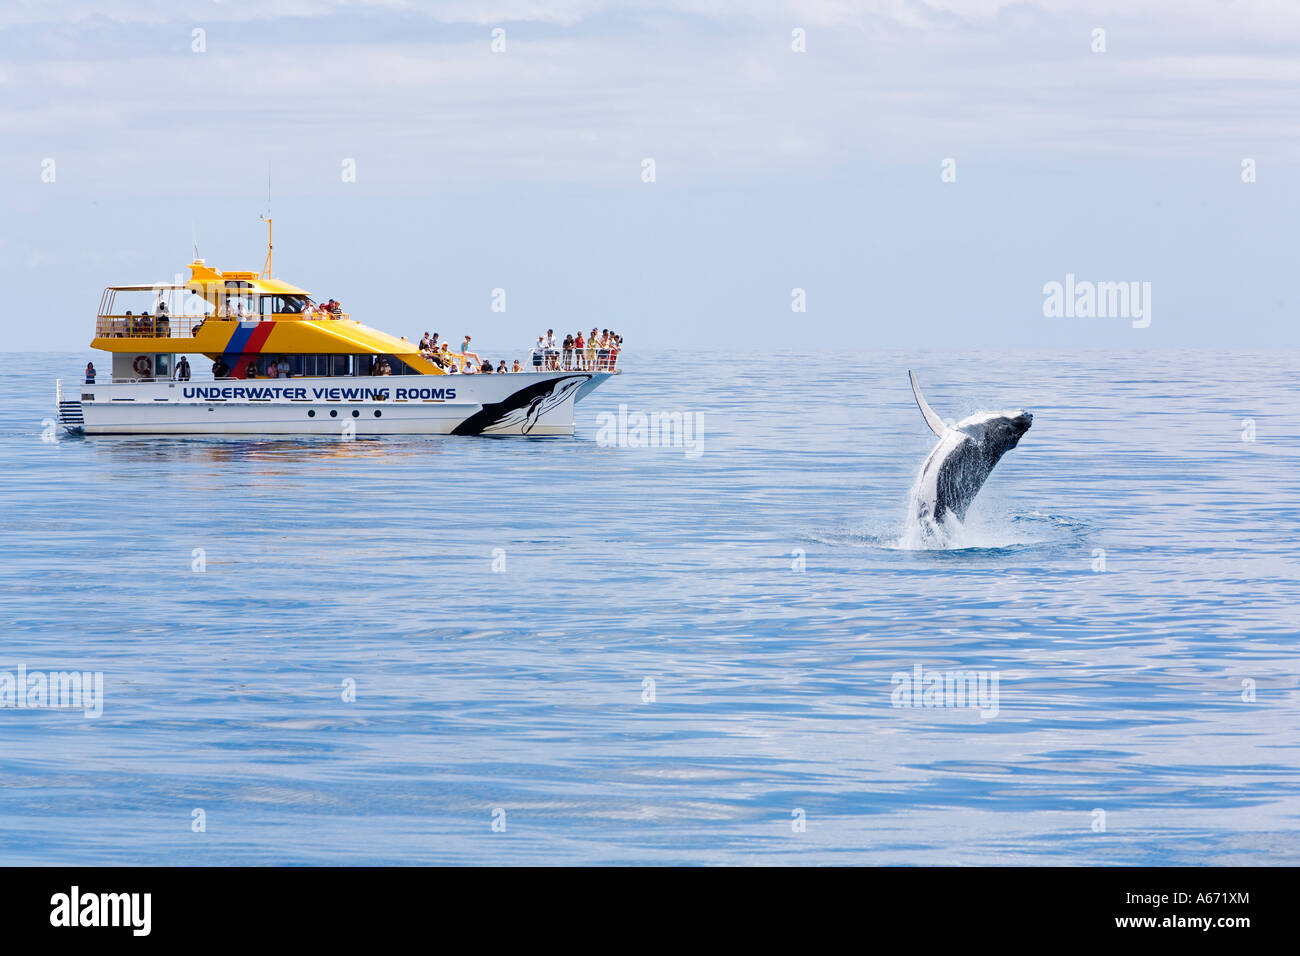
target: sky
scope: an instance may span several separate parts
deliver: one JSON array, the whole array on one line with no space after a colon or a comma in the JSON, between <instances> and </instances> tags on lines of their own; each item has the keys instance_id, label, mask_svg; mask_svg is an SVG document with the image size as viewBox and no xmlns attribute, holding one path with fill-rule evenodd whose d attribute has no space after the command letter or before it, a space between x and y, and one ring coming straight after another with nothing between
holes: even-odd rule
<instances>
[{"instance_id":1,"label":"sky","mask_svg":"<svg viewBox=\"0 0 1300 956\"><path fill-rule=\"evenodd\" d=\"M523 348L543 329L617 328L630 348L943 348L1272 350L1300 348L1294 285L1300 156L1300 4L1291 0L809 0L630 0L483 0L479 2L152 0L5 0L0 7L0 265L6 350L81 350L89 341L102 288L183 277L194 250L219 270L262 268L268 207L275 222L275 275L342 304L361 321L413 339L427 331ZM1133 283L1146 294L1147 317L1046 314L1047 286L1072 282Z\"/></svg>"}]
</instances>

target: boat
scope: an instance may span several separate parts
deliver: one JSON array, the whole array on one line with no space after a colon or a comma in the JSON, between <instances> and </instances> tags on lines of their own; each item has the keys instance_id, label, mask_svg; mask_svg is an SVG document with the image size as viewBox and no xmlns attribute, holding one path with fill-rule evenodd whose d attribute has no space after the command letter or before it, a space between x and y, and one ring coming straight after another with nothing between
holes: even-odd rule
<instances>
[{"instance_id":1,"label":"boat","mask_svg":"<svg viewBox=\"0 0 1300 956\"><path fill-rule=\"evenodd\" d=\"M361 323L331 301L322 305L307 291L269 275L270 255L263 272L221 272L195 257L188 282L110 286L102 294L91 348L111 354L111 369L87 375L75 389L56 382L57 420L67 433L78 435L453 435L572 436L575 403L617 373L617 350L533 350L516 372L465 374L466 358L457 353L422 351L418 344ZM203 355L214 363L211 376L190 368L187 356ZM133 300L146 303L141 311L125 307Z\"/></svg>"}]
</instances>

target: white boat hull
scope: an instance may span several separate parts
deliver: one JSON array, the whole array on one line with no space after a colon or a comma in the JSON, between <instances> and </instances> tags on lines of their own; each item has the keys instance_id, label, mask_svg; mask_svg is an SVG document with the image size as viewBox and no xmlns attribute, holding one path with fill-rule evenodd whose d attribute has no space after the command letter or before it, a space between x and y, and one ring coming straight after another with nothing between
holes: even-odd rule
<instances>
[{"instance_id":1,"label":"white boat hull","mask_svg":"<svg viewBox=\"0 0 1300 956\"><path fill-rule=\"evenodd\" d=\"M61 387L57 417L68 433L91 435L339 435L353 436L427 434L563 436L574 434L574 404L614 372L559 371L476 375L307 378L194 382L135 382ZM72 393L79 388L79 401Z\"/></svg>"}]
</instances>

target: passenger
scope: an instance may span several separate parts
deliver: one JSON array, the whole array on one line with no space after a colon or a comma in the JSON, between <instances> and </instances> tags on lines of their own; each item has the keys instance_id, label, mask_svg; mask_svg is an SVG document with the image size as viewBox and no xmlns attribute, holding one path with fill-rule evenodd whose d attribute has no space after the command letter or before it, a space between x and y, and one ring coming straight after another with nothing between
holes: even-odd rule
<instances>
[{"instance_id":1,"label":"passenger","mask_svg":"<svg viewBox=\"0 0 1300 956\"><path fill-rule=\"evenodd\" d=\"M549 370L558 370L560 353L557 347L557 343L554 334L553 329L548 329L545 341L547 359L546 366Z\"/></svg>"},{"instance_id":2,"label":"passenger","mask_svg":"<svg viewBox=\"0 0 1300 956\"><path fill-rule=\"evenodd\" d=\"M534 348L532 356L532 364L537 371L542 370L546 351L545 338L543 335L539 335L537 343Z\"/></svg>"},{"instance_id":3,"label":"passenger","mask_svg":"<svg viewBox=\"0 0 1300 956\"><path fill-rule=\"evenodd\" d=\"M479 355L469 350L469 345L471 340L471 336L466 334L460 347L460 351L462 363L467 359L473 359L474 363L478 364L482 361Z\"/></svg>"},{"instance_id":4,"label":"passenger","mask_svg":"<svg viewBox=\"0 0 1300 956\"><path fill-rule=\"evenodd\" d=\"M191 369L186 357L182 355L175 371L177 382L186 382L190 380L191 376Z\"/></svg>"},{"instance_id":5,"label":"passenger","mask_svg":"<svg viewBox=\"0 0 1300 956\"><path fill-rule=\"evenodd\" d=\"M394 373L389 362L385 359L381 364L381 370L380 374L384 376L390 376Z\"/></svg>"},{"instance_id":6,"label":"passenger","mask_svg":"<svg viewBox=\"0 0 1300 956\"><path fill-rule=\"evenodd\" d=\"M602 330L598 345L598 368L605 371L608 368L609 354L609 334L607 329Z\"/></svg>"},{"instance_id":7,"label":"passenger","mask_svg":"<svg viewBox=\"0 0 1300 956\"><path fill-rule=\"evenodd\" d=\"M597 366L598 346L598 338L597 329L593 327L587 340L587 351L588 369L595 370Z\"/></svg>"},{"instance_id":8,"label":"passenger","mask_svg":"<svg viewBox=\"0 0 1300 956\"><path fill-rule=\"evenodd\" d=\"M562 356L563 368L569 371L573 366L573 358L574 340L572 335L567 335L564 340L562 346Z\"/></svg>"},{"instance_id":9,"label":"passenger","mask_svg":"<svg viewBox=\"0 0 1300 956\"><path fill-rule=\"evenodd\" d=\"M447 374L458 374L459 370L453 362L447 369Z\"/></svg>"},{"instance_id":10,"label":"passenger","mask_svg":"<svg viewBox=\"0 0 1300 956\"><path fill-rule=\"evenodd\" d=\"M154 334L160 337L168 337L170 334L170 319L167 304L160 298L155 309L156 321L153 335Z\"/></svg>"},{"instance_id":11,"label":"passenger","mask_svg":"<svg viewBox=\"0 0 1300 956\"><path fill-rule=\"evenodd\" d=\"M249 379L254 379L258 377L256 366L256 361L252 360L247 364L244 378Z\"/></svg>"},{"instance_id":12,"label":"passenger","mask_svg":"<svg viewBox=\"0 0 1300 956\"><path fill-rule=\"evenodd\" d=\"M505 360L501 360L496 370L497 373L506 373L507 371Z\"/></svg>"},{"instance_id":13,"label":"passenger","mask_svg":"<svg viewBox=\"0 0 1300 956\"><path fill-rule=\"evenodd\" d=\"M289 378L291 369L290 364L285 355L281 355L278 364L279 377L284 378Z\"/></svg>"},{"instance_id":14,"label":"passenger","mask_svg":"<svg viewBox=\"0 0 1300 956\"><path fill-rule=\"evenodd\" d=\"M427 330L420 341L418 348L421 353L423 353L429 350L430 342L430 334Z\"/></svg>"},{"instance_id":15,"label":"passenger","mask_svg":"<svg viewBox=\"0 0 1300 956\"><path fill-rule=\"evenodd\" d=\"M577 361L576 368L583 371L587 366L585 355L585 341L580 329L574 337L573 344Z\"/></svg>"},{"instance_id":16,"label":"passenger","mask_svg":"<svg viewBox=\"0 0 1300 956\"><path fill-rule=\"evenodd\" d=\"M213 362L212 368L212 372L214 379L223 379L229 376L230 370L220 357Z\"/></svg>"},{"instance_id":17,"label":"passenger","mask_svg":"<svg viewBox=\"0 0 1300 956\"><path fill-rule=\"evenodd\" d=\"M96 378L96 371L92 363L88 362L85 372L85 384L94 385Z\"/></svg>"},{"instance_id":18,"label":"passenger","mask_svg":"<svg viewBox=\"0 0 1300 956\"><path fill-rule=\"evenodd\" d=\"M266 374L268 378L274 379L279 377L279 371L278 364L273 360L267 362Z\"/></svg>"},{"instance_id":19,"label":"passenger","mask_svg":"<svg viewBox=\"0 0 1300 956\"><path fill-rule=\"evenodd\" d=\"M521 372L522 370L520 361L517 359L515 359L511 371L514 372Z\"/></svg>"}]
</instances>

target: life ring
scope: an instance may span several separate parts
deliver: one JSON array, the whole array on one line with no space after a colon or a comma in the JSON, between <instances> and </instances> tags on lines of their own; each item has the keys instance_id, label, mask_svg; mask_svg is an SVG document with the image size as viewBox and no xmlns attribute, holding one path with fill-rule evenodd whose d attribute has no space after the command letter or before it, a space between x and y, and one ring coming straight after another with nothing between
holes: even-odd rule
<instances>
[{"instance_id":1,"label":"life ring","mask_svg":"<svg viewBox=\"0 0 1300 956\"><path fill-rule=\"evenodd\" d=\"M138 376L145 378L152 378L152 364L151 359L147 356L141 355L136 358L133 363L133 367Z\"/></svg>"}]
</instances>

